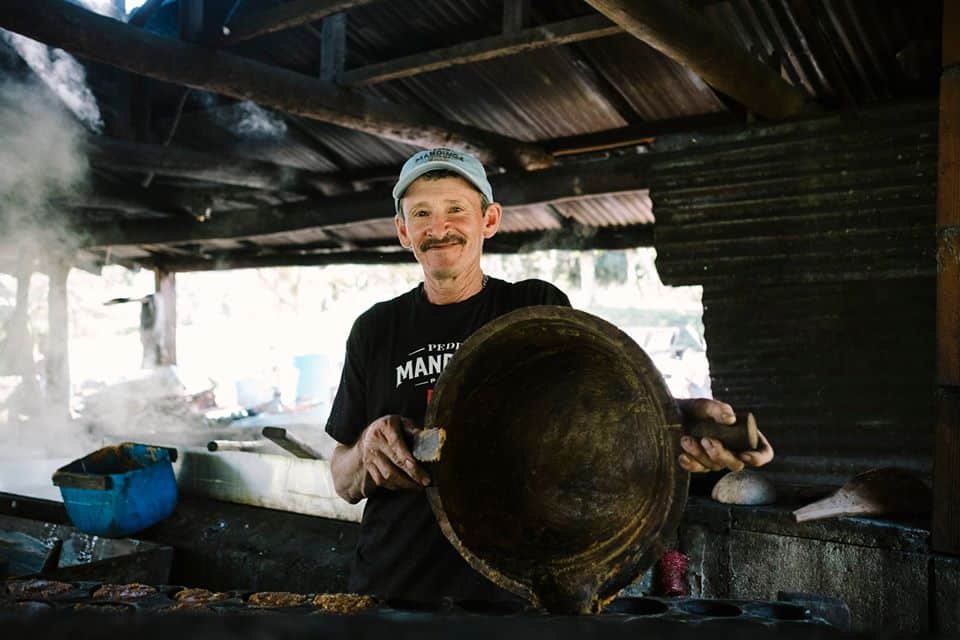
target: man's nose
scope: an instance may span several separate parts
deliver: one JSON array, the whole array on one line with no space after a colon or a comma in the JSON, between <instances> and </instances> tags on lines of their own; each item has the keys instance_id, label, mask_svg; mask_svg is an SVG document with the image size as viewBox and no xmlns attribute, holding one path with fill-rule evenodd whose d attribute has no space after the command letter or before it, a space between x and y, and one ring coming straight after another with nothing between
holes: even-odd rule
<instances>
[{"instance_id":1,"label":"man's nose","mask_svg":"<svg viewBox=\"0 0 960 640\"><path fill-rule=\"evenodd\" d=\"M430 225L428 230L431 234L439 237L445 235L447 228L447 217L443 215L437 215L433 216L430 216Z\"/></svg>"}]
</instances>

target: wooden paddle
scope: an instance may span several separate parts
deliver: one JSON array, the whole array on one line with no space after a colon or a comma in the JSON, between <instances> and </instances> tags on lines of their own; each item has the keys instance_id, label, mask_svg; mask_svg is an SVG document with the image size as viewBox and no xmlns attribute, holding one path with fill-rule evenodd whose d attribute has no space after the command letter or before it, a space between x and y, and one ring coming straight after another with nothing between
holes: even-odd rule
<instances>
[{"instance_id":1,"label":"wooden paddle","mask_svg":"<svg viewBox=\"0 0 960 640\"><path fill-rule=\"evenodd\" d=\"M880 468L870 470L856 476L830 496L794 511L795 521L800 522L842 516L889 515L918 515L930 512L932 501L931 489L915 474L907 470L896 468Z\"/></svg>"}]
</instances>

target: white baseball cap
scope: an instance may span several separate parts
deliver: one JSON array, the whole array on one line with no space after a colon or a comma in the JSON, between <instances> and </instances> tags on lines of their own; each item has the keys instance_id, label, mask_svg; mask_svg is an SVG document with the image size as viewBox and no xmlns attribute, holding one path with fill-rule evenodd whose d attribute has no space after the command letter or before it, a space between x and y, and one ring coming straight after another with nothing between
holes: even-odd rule
<instances>
[{"instance_id":1,"label":"white baseball cap","mask_svg":"<svg viewBox=\"0 0 960 640\"><path fill-rule=\"evenodd\" d=\"M402 213L400 201L408 187L417 179L430 171L445 170L456 172L473 185L489 202L493 202L492 188L486 176L485 170L481 162L471 154L448 148L435 148L416 153L407 160L401 170L399 178L393 189L392 195L395 201L395 209L398 214Z\"/></svg>"}]
</instances>

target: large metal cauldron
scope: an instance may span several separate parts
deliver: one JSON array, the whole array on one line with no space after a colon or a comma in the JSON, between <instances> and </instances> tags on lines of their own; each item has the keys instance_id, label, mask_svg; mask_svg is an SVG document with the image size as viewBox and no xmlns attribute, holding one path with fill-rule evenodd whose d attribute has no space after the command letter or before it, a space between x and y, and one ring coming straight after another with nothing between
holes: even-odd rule
<instances>
[{"instance_id":1,"label":"large metal cauldron","mask_svg":"<svg viewBox=\"0 0 960 640\"><path fill-rule=\"evenodd\" d=\"M676 463L680 437L678 409L662 378L647 355L629 336L602 319L571 308L542 306L520 309L487 324L462 345L439 379L427 412L425 427L442 427L448 432L441 459L431 471L435 485L427 491L430 503L445 535L471 565L495 583L555 613L595 613L658 558L663 550L661 539L676 526L684 508L689 477Z\"/></svg>"}]
</instances>

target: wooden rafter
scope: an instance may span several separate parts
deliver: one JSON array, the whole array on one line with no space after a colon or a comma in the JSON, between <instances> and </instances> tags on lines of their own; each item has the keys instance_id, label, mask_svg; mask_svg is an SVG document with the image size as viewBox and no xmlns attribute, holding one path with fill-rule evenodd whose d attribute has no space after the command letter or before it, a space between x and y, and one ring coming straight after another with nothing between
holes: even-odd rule
<instances>
[{"instance_id":1,"label":"wooden rafter","mask_svg":"<svg viewBox=\"0 0 960 640\"><path fill-rule=\"evenodd\" d=\"M390 219L393 215L392 197L388 186L359 193L320 199L309 199L274 207L225 212L206 221L178 220L174 225L167 220L151 220L97 226L85 229L86 246L101 246L170 244L219 239L234 239L315 228L322 228L368 221ZM541 171L509 173L491 179L496 200L505 206L528 205L586 196L632 191L644 188L649 160L646 153L608 160L564 165Z\"/></svg>"},{"instance_id":2,"label":"wooden rafter","mask_svg":"<svg viewBox=\"0 0 960 640\"><path fill-rule=\"evenodd\" d=\"M137 143L91 135L87 140L88 158L93 166L118 171L131 171L186 178L247 188L308 193L339 193L351 190L349 185L335 176L245 158L226 156L221 153L207 153L174 147Z\"/></svg>"},{"instance_id":3,"label":"wooden rafter","mask_svg":"<svg viewBox=\"0 0 960 640\"><path fill-rule=\"evenodd\" d=\"M527 51L599 38L621 33L622 29L602 16L591 15L490 37L449 47L403 57L346 71L342 75L339 82L346 86L364 86L395 79L413 76L454 66L513 55Z\"/></svg>"},{"instance_id":4,"label":"wooden rafter","mask_svg":"<svg viewBox=\"0 0 960 640\"><path fill-rule=\"evenodd\" d=\"M298 247L288 247L279 252L235 251L212 253L200 257L178 258L156 256L144 263L161 264L171 271L197 271L219 269L258 268L289 266L311 266L337 264L414 264L411 252L400 250L398 243L376 245L367 243L351 251L332 250L318 251L303 251ZM593 228L581 235L554 230L507 233L500 233L485 242L484 253L515 253L535 250L566 249L574 250L621 249L653 245L653 226L644 224L625 227L611 227Z\"/></svg>"},{"instance_id":5,"label":"wooden rafter","mask_svg":"<svg viewBox=\"0 0 960 640\"><path fill-rule=\"evenodd\" d=\"M295 72L226 53L180 42L150 33L101 16L61 0L5 0L0 15L0 26L45 43L131 72L244 100L252 100L260 105L423 147L450 146L473 152L485 163L536 168L551 166L554 159L536 146L490 132L440 119L419 109L394 104L348 91Z\"/></svg>"},{"instance_id":6,"label":"wooden rafter","mask_svg":"<svg viewBox=\"0 0 960 640\"><path fill-rule=\"evenodd\" d=\"M367 4L374 0L294 0L270 8L240 12L224 27L224 44L231 44L266 34L272 33L308 24L334 14Z\"/></svg>"},{"instance_id":7,"label":"wooden rafter","mask_svg":"<svg viewBox=\"0 0 960 640\"><path fill-rule=\"evenodd\" d=\"M772 69L763 64L741 48L735 40L718 30L703 16L686 4L672 0L586 0L589 4L637 38L679 63L689 68L710 85L735 99L753 111L767 118L777 120L803 115L816 110L803 92L787 83Z\"/></svg>"}]
</instances>

